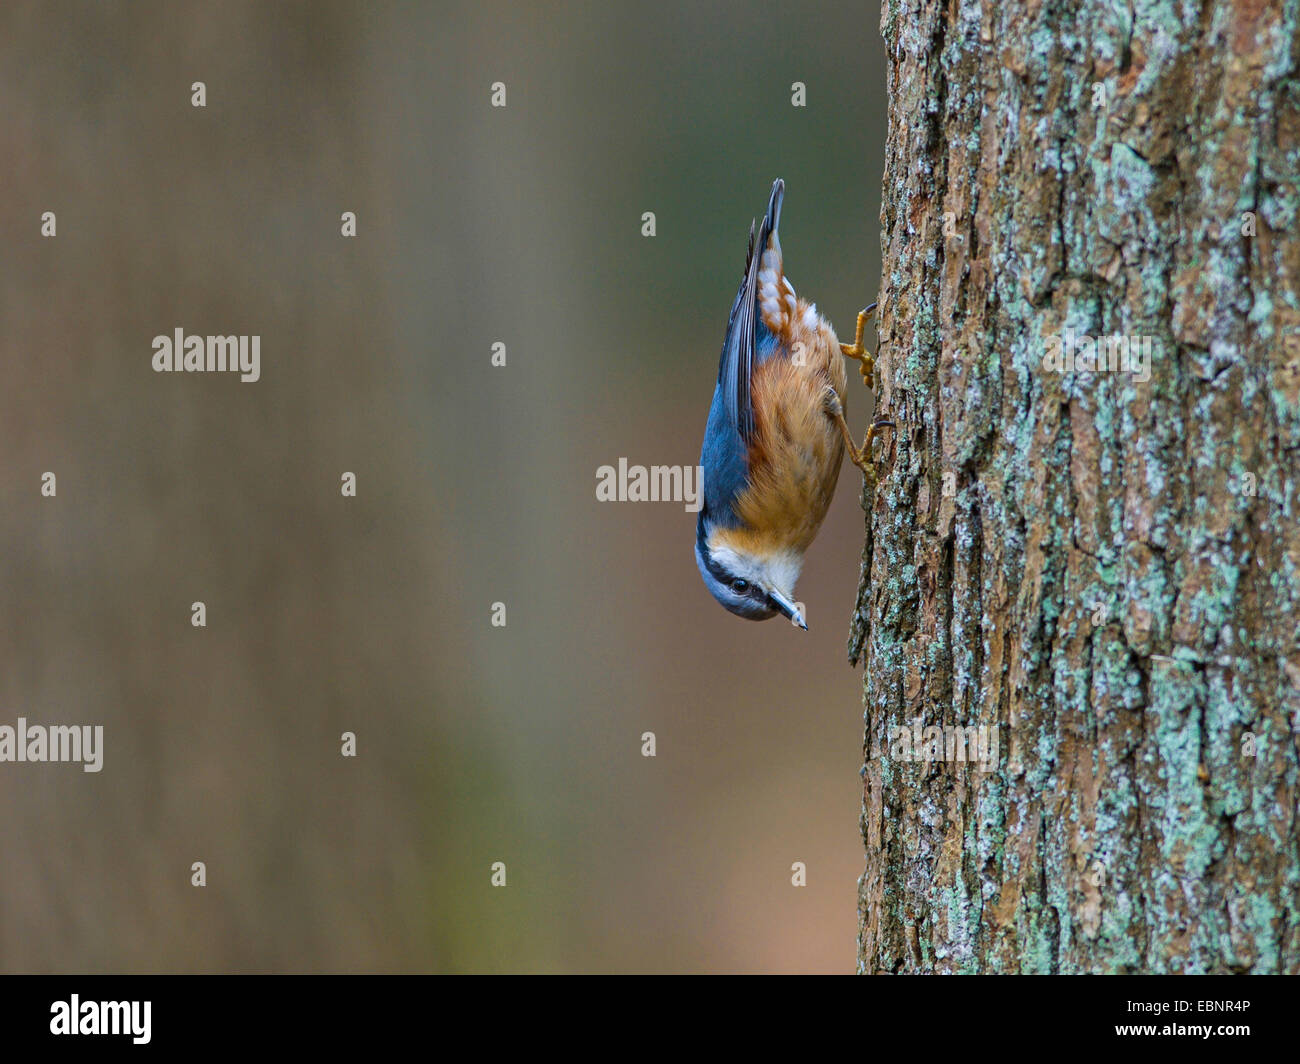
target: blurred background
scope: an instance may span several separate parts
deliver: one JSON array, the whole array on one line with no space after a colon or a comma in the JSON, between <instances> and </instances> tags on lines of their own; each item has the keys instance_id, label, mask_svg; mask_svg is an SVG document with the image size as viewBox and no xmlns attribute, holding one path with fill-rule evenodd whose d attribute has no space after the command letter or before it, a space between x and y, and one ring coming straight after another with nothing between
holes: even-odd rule
<instances>
[{"instance_id":1,"label":"blurred background","mask_svg":"<svg viewBox=\"0 0 1300 1064\"><path fill-rule=\"evenodd\" d=\"M849 467L798 588L812 631L732 618L705 592L692 558L695 516L676 503L597 503L596 468L609 463L695 465L749 229L778 175L788 182L781 236L791 280L851 339L855 312L877 295L886 97L877 11L850 5L668 2L515 6L468 4L6 3L0 11L0 153L9 176L0 214L0 554L0 723L103 724L104 770L90 775L74 765L0 764L0 971L125 972L852 972L855 962L862 722L861 677L844 655L864 533L856 471ZM262 378L152 372L153 336L186 332L261 335ZM863 431L868 395L850 375L850 424ZM341 212L357 213L358 238L340 236ZM356 732L358 757L340 757L342 732ZM57 498L41 498L42 472L57 473ZM342 472L357 473L357 498L340 496ZM492 862L506 862L508 887L490 886ZM42 212L56 212L57 237L40 237ZM207 108L191 107L192 82L206 83ZM192 602L206 603L207 628L190 625ZM644 731L657 734L657 758L640 756ZM807 887L791 886L792 862L807 864ZM196 860L207 863L207 887L189 885ZM495 81L507 85L507 107L489 106ZM794 81L806 83L807 107L790 105ZM490 625L495 601L506 603L507 627ZM656 213L657 236L641 236L644 211ZM490 365L496 341L507 346L507 367Z\"/></svg>"}]
</instances>

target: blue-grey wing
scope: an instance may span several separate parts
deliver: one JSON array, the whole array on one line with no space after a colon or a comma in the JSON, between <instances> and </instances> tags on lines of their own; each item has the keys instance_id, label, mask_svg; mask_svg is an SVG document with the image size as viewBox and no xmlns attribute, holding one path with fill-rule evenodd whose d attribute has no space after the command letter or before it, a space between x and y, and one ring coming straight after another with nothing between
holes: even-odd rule
<instances>
[{"instance_id":1,"label":"blue-grey wing","mask_svg":"<svg viewBox=\"0 0 1300 1064\"><path fill-rule=\"evenodd\" d=\"M762 254L778 227L784 187L780 178L773 185L768 207L756 237L752 225L745 271L731 311L720 360L719 374L707 425L701 464L706 469L704 510L716 520L724 520L732 501L746 486L748 471L748 450L755 431L751 387L753 369L775 351L777 341L760 319L757 303L757 283Z\"/></svg>"},{"instance_id":2,"label":"blue-grey wing","mask_svg":"<svg viewBox=\"0 0 1300 1064\"><path fill-rule=\"evenodd\" d=\"M720 381L715 390L710 410L701 457L701 466L704 470L704 505L701 512L701 519L707 514L710 521L731 525L736 524L732 510L732 502L746 487L748 475L748 449L731 422L723 392L723 385Z\"/></svg>"},{"instance_id":3,"label":"blue-grey wing","mask_svg":"<svg viewBox=\"0 0 1300 1064\"><path fill-rule=\"evenodd\" d=\"M756 239L752 224L744 274L730 314L720 360L719 381L728 417L741 439L747 442L752 439L754 428L751 388L751 379L760 342L759 332L766 332L759 318L757 303L758 276L762 257L771 236L778 228L784 189L783 181L777 179L773 185L767 209Z\"/></svg>"}]
</instances>

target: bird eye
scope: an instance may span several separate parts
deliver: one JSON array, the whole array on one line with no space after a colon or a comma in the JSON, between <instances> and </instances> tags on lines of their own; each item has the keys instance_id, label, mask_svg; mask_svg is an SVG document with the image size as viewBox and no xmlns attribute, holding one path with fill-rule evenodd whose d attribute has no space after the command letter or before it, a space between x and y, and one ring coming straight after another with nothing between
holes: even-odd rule
<instances>
[{"instance_id":1,"label":"bird eye","mask_svg":"<svg viewBox=\"0 0 1300 1064\"><path fill-rule=\"evenodd\" d=\"M732 581L731 585L731 589L738 594L744 594L749 588L749 582L739 578Z\"/></svg>"}]
</instances>

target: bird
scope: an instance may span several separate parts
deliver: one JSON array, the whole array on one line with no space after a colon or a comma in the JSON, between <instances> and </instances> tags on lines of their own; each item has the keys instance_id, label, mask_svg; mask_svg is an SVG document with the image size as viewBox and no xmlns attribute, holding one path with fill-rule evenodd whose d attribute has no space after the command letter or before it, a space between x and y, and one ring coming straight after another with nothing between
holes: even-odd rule
<instances>
[{"instance_id":1,"label":"bird","mask_svg":"<svg viewBox=\"0 0 1300 1064\"><path fill-rule=\"evenodd\" d=\"M879 429L895 425L888 417L876 417L860 447L856 446L845 419L847 376L845 358L859 361L862 378L875 391L875 359L863 345L863 331L876 309L874 302L858 314L854 344L840 344L833 328L812 303L798 297L785 273L778 230L786 186L777 178L758 231L752 222L745 269L730 313L702 447L703 503L697 515L696 562L706 587L723 607L742 618L761 621L780 615L807 632L806 612L794 595L804 556L828 512L845 451L873 488L876 482L871 446Z\"/></svg>"}]
</instances>

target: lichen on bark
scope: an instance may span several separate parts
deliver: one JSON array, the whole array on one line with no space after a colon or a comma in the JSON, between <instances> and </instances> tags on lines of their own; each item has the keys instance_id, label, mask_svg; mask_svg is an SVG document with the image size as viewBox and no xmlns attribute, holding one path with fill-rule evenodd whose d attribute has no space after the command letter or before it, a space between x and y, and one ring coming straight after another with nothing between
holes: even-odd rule
<instances>
[{"instance_id":1,"label":"lichen on bark","mask_svg":"<svg viewBox=\"0 0 1300 1064\"><path fill-rule=\"evenodd\" d=\"M860 886L859 970L866 972L1300 972L1300 529L1296 521L1300 450L1300 81L1300 1L1246 0L1229 6L1141 0L1123 6L1088 0L988 3L886 0L881 22L889 60L890 128L884 189L880 407L899 423L886 442L879 494L867 502L867 537L849 655L864 664L864 872ZM921 724L997 727L1001 740L995 768L891 756L892 734ZM1149 380L1139 372L1068 370L1044 359L1068 335L1150 342Z\"/></svg>"}]
</instances>

